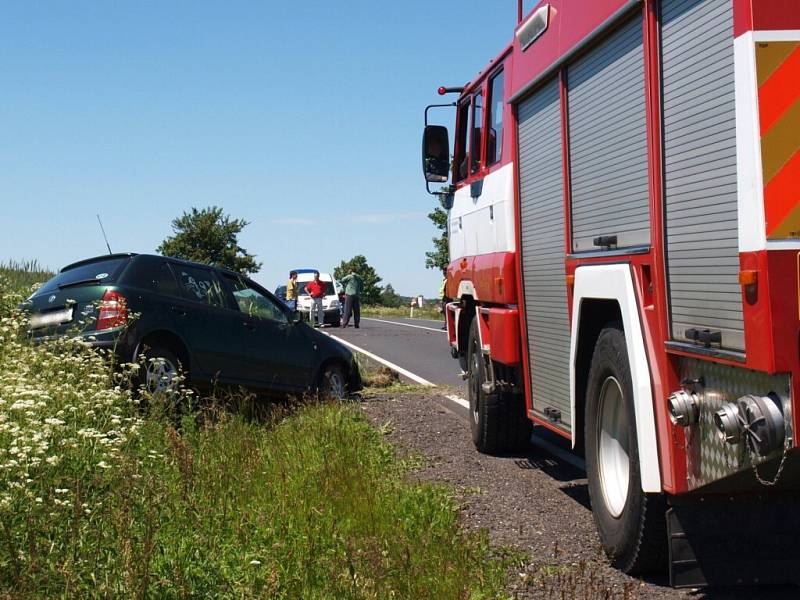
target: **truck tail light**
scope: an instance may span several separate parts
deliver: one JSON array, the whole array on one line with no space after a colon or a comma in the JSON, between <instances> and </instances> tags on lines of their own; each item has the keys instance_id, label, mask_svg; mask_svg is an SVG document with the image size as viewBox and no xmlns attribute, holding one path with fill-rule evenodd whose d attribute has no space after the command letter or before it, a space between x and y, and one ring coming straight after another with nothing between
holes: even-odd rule
<instances>
[{"instance_id":1,"label":"truck tail light","mask_svg":"<svg viewBox=\"0 0 800 600\"><path fill-rule=\"evenodd\" d=\"M100 331L122 326L126 324L128 316L127 301L123 294L117 291L107 290L103 296L99 306L99 312L96 323L96 330Z\"/></svg>"}]
</instances>

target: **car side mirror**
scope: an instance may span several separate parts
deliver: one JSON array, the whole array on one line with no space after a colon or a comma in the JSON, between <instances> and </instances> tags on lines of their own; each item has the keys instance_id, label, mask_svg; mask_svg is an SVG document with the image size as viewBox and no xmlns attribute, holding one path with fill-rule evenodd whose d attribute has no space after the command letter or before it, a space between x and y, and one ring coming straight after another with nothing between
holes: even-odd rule
<instances>
[{"instance_id":1,"label":"car side mirror","mask_svg":"<svg viewBox=\"0 0 800 600\"><path fill-rule=\"evenodd\" d=\"M299 310L294 310L292 314L292 323L297 324L301 323L303 320L302 314Z\"/></svg>"},{"instance_id":2,"label":"car side mirror","mask_svg":"<svg viewBox=\"0 0 800 600\"><path fill-rule=\"evenodd\" d=\"M422 147L423 159L423 170L426 182L443 183L447 182L449 178L450 167L449 152L449 137L447 128L439 125L427 125L424 130Z\"/></svg>"}]
</instances>

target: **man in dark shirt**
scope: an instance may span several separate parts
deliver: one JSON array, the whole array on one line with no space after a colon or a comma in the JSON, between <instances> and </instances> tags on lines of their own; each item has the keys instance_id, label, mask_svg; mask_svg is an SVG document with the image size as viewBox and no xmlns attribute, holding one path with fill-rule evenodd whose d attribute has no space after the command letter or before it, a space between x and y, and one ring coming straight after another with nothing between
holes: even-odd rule
<instances>
[{"instance_id":1,"label":"man in dark shirt","mask_svg":"<svg viewBox=\"0 0 800 600\"><path fill-rule=\"evenodd\" d=\"M344 319L340 327L347 327L352 314L355 328L360 328L360 296L363 292L363 280L353 269L349 274L339 281L345 285L345 300Z\"/></svg>"}]
</instances>

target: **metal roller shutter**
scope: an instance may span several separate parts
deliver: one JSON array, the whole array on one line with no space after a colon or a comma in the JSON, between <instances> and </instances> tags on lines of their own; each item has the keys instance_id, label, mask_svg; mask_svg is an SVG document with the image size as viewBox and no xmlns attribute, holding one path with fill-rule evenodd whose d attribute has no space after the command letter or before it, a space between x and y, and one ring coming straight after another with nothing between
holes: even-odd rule
<instances>
[{"instance_id":1,"label":"metal roller shutter","mask_svg":"<svg viewBox=\"0 0 800 600\"><path fill-rule=\"evenodd\" d=\"M739 283L738 234L732 0L664 0L661 7L662 21L664 172L666 215L667 268L673 339L686 342L685 330L689 328L707 329L722 332L722 347L744 350L741 291Z\"/></svg>"},{"instance_id":2,"label":"metal roller shutter","mask_svg":"<svg viewBox=\"0 0 800 600\"><path fill-rule=\"evenodd\" d=\"M545 408L553 408L561 412L561 419L554 424L568 431L570 426L569 359L570 353L570 335L564 262L565 249L563 169L559 91L558 80L553 80L518 106L518 130L521 215L521 253L533 406L536 413L543 418Z\"/></svg>"},{"instance_id":3,"label":"metal roller shutter","mask_svg":"<svg viewBox=\"0 0 800 600\"><path fill-rule=\"evenodd\" d=\"M644 65L641 15L623 26L598 46L568 68L569 139L573 251L602 250L593 244L594 238L601 236L617 236L617 247L646 245L650 242L646 123L644 87Z\"/></svg>"}]
</instances>

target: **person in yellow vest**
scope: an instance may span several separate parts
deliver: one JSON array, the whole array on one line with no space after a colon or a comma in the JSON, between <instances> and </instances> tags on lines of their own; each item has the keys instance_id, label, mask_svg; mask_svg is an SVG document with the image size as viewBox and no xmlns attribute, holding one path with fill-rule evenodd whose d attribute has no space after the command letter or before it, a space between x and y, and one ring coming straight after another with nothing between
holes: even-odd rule
<instances>
[{"instance_id":1,"label":"person in yellow vest","mask_svg":"<svg viewBox=\"0 0 800 600\"><path fill-rule=\"evenodd\" d=\"M287 284L285 297L287 306L293 311L297 310L297 271L291 271L289 275L289 280Z\"/></svg>"}]
</instances>

